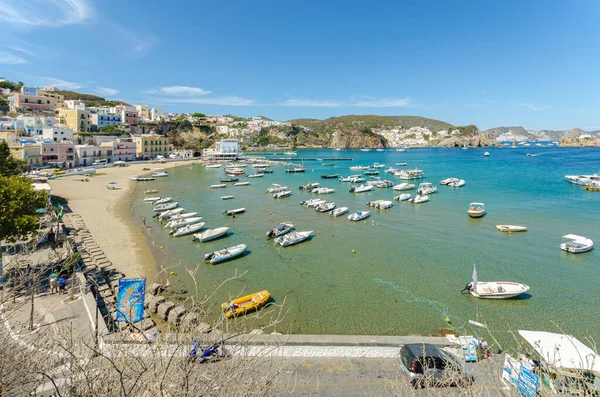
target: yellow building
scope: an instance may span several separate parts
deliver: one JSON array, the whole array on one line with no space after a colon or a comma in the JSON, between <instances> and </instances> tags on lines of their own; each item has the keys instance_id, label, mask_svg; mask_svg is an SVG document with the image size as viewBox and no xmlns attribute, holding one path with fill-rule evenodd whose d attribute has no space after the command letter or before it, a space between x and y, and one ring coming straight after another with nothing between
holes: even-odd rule
<instances>
[{"instance_id":1,"label":"yellow building","mask_svg":"<svg viewBox=\"0 0 600 397\"><path fill-rule=\"evenodd\" d=\"M134 136L133 141L136 145L136 157L140 158L141 157L156 158L158 155L166 157L172 149L172 147L168 142L168 138L160 135L154 135L146 134L144 135Z\"/></svg>"},{"instance_id":2,"label":"yellow building","mask_svg":"<svg viewBox=\"0 0 600 397\"><path fill-rule=\"evenodd\" d=\"M0 130L0 141L5 141L7 142L9 146L15 144L16 142L17 135L14 130Z\"/></svg>"},{"instance_id":3,"label":"yellow building","mask_svg":"<svg viewBox=\"0 0 600 397\"><path fill-rule=\"evenodd\" d=\"M43 97L52 98L56 101L56 108L59 109L64 107L64 96L59 94L52 91L45 91L43 88L42 90L38 90L38 94Z\"/></svg>"},{"instance_id":4,"label":"yellow building","mask_svg":"<svg viewBox=\"0 0 600 397\"><path fill-rule=\"evenodd\" d=\"M11 151L12 156L18 159L25 161L27 166L42 166L42 161L41 144L25 144L23 145L10 145L9 147Z\"/></svg>"},{"instance_id":5,"label":"yellow building","mask_svg":"<svg viewBox=\"0 0 600 397\"><path fill-rule=\"evenodd\" d=\"M88 110L64 109L59 109L58 112L57 118L61 124L66 124L70 128L75 131L80 132L90 132L92 127L91 124L91 112Z\"/></svg>"}]
</instances>

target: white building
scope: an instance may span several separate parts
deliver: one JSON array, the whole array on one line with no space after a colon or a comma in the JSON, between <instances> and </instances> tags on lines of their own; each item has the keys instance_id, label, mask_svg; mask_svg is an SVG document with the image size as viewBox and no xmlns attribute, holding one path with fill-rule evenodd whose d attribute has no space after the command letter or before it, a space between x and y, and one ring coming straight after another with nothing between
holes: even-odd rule
<instances>
[{"instance_id":1,"label":"white building","mask_svg":"<svg viewBox=\"0 0 600 397\"><path fill-rule=\"evenodd\" d=\"M215 148L204 149L203 153L203 157L212 160L236 160L239 152L239 143L237 139L223 139L220 141L215 143Z\"/></svg>"},{"instance_id":2,"label":"white building","mask_svg":"<svg viewBox=\"0 0 600 397\"><path fill-rule=\"evenodd\" d=\"M42 135L44 139L52 140L54 142L72 141L75 133L74 131L65 125L58 124L53 127L48 128L44 128Z\"/></svg>"},{"instance_id":3,"label":"white building","mask_svg":"<svg viewBox=\"0 0 600 397\"><path fill-rule=\"evenodd\" d=\"M108 107L88 107L87 110L88 110L93 114L105 115L111 113L109 112L110 108Z\"/></svg>"},{"instance_id":4,"label":"white building","mask_svg":"<svg viewBox=\"0 0 600 397\"><path fill-rule=\"evenodd\" d=\"M77 164L81 166L85 166L92 165L95 160L104 159L104 157L100 147L92 145L75 145L75 151L77 159Z\"/></svg>"},{"instance_id":5,"label":"white building","mask_svg":"<svg viewBox=\"0 0 600 397\"><path fill-rule=\"evenodd\" d=\"M86 110L85 103L80 100L65 100L64 103L67 108L67 109L74 110Z\"/></svg>"},{"instance_id":6,"label":"white building","mask_svg":"<svg viewBox=\"0 0 600 397\"><path fill-rule=\"evenodd\" d=\"M150 120L153 121L168 120L168 116L164 113L163 109L159 108L152 108L150 111Z\"/></svg>"},{"instance_id":7,"label":"white building","mask_svg":"<svg viewBox=\"0 0 600 397\"><path fill-rule=\"evenodd\" d=\"M139 121L141 121L145 122L150 121L150 113L149 109L147 105L142 105L138 104L134 106L138 114Z\"/></svg>"},{"instance_id":8,"label":"white building","mask_svg":"<svg viewBox=\"0 0 600 397\"><path fill-rule=\"evenodd\" d=\"M229 127L227 126L216 126L216 130L218 134L224 134L224 135L228 134L229 130Z\"/></svg>"},{"instance_id":9,"label":"white building","mask_svg":"<svg viewBox=\"0 0 600 397\"><path fill-rule=\"evenodd\" d=\"M32 135L42 135L44 128L52 128L56 121L54 117L41 116L35 115L19 115L16 119L22 123L22 129Z\"/></svg>"}]
</instances>

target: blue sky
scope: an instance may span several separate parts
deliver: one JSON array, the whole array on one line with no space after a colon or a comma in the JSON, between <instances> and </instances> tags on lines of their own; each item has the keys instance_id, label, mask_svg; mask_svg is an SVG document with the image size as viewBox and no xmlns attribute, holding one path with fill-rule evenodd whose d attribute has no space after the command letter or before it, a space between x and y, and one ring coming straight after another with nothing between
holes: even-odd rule
<instances>
[{"instance_id":1,"label":"blue sky","mask_svg":"<svg viewBox=\"0 0 600 397\"><path fill-rule=\"evenodd\" d=\"M281 120L303 117L322 118L348 114L415 115L440 119L456 125L474 124L483 129L499 126L521 125L530 129L600 128L600 0L408 1L249 1L63 0L0 0L0 76L34 85L49 85L162 108L169 112L198 111L210 114L262 115Z\"/></svg>"}]
</instances>

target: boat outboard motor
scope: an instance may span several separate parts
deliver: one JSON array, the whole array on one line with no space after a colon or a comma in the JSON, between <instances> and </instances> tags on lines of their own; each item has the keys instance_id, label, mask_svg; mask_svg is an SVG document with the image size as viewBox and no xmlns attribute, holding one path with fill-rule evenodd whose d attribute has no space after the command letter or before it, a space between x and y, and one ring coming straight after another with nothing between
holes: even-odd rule
<instances>
[{"instance_id":1,"label":"boat outboard motor","mask_svg":"<svg viewBox=\"0 0 600 397\"><path fill-rule=\"evenodd\" d=\"M461 293L468 292L472 289L473 285L472 286L472 282L468 282L470 283L467 283L465 287L461 290Z\"/></svg>"},{"instance_id":2,"label":"boat outboard motor","mask_svg":"<svg viewBox=\"0 0 600 397\"><path fill-rule=\"evenodd\" d=\"M270 230L267 234L267 238L271 238L272 237L274 233L273 234L273 230Z\"/></svg>"}]
</instances>

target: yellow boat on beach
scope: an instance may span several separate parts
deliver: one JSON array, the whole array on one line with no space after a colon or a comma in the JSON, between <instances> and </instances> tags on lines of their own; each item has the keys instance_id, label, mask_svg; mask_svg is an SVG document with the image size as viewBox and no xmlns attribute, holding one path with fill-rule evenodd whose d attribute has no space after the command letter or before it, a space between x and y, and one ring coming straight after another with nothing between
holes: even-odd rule
<instances>
[{"instance_id":1,"label":"yellow boat on beach","mask_svg":"<svg viewBox=\"0 0 600 397\"><path fill-rule=\"evenodd\" d=\"M221 307L227 319L240 315L245 314L248 312L256 310L265 305L270 298L270 293L266 290L265 290L251 294L231 300L222 304Z\"/></svg>"},{"instance_id":2,"label":"yellow boat on beach","mask_svg":"<svg viewBox=\"0 0 600 397\"><path fill-rule=\"evenodd\" d=\"M589 186L584 186L583 189L589 191L600 191L600 185L587 185Z\"/></svg>"}]
</instances>

